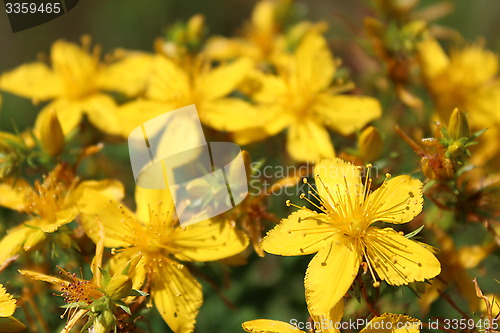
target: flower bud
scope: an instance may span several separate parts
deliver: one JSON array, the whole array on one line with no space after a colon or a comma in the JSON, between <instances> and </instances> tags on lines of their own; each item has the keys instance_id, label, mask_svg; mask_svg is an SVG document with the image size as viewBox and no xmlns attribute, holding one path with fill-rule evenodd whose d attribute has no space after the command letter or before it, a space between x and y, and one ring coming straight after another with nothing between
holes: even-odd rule
<instances>
[{"instance_id":1,"label":"flower bud","mask_svg":"<svg viewBox=\"0 0 500 333\"><path fill-rule=\"evenodd\" d=\"M119 300L130 295L133 286L131 278L127 275L114 275L111 279L105 289L106 294L113 300Z\"/></svg>"},{"instance_id":2,"label":"flower bud","mask_svg":"<svg viewBox=\"0 0 500 333\"><path fill-rule=\"evenodd\" d=\"M37 229L30 233L29 233L23 247L25 251L36 250L37 250L47 237L45 233L40 229Z\"/></svg>"},{"instance_id":3,"label":"flower bud","mask_svg":"<svg viewBox=\"0 0 500 333\"><path fill-rule=\"evenodd\" d=\"M61 125L59 121L55 110L51 109L48 114L42 114L42 116L39 137L43 148L49 155L54 156L58 155L62 150L64 146L64 134Z\"/></svg>"},{"instance_id":4,"label":"flower bud","mask_svg":"<svg viewBox=\"0 0 500 333\"><path fill-rule=\"evenodd\" d=\"M108 333L113 327L116 323L116 320L114 315L111 311L107 310L106 310L99 314L94 321L93 327L93 331L96 333Z\"/></svg>"},{"instance_id":5,"label":"flower bud","mask_svg":"<svg viewBox=\"0 0 500 333\"><path fill-rule=\"evenodd\" d=\"M69 234L62 232L58 232L55 237L56 243L59 247L66 249L68 249L70 248L72 244L72 240Z\"/></svg>"},{"instance_id":6,"label":"flower bud","mask_svg":"<svg viewBox=\"0 0 500 333\"><path fill-rule=\"evenodd\" d=\"M448 131L449 136L455 141L463 137L469 138L471 136L468 122L466 114L462 111L457 108L455 108L449 120Z\"/></svg>"},{"instance_id":7,"label":"flower bud","mask_svg":"<svg viewBox=\"0 0 500 333\"><path fill-rule=\"evenodd\" d=\"M195 41L199 42L203 36L204 30L204 25L205 21L203 15L197 14L199 15L195 15L190 18L187 24L187 37L188 41Z\"/></svg>"},{"instance_id":8,"label":"flower bud","mask_svg":"<svg viewBox=\"0 0 500 333\"><path fill-rule=\"evenodd\" d=\"M383 141L380 132L374 126L369 126L362 132L358 140L359 155L363 160L365 162L370 162L378 159L382 151Z\"/></svg>"}]
</instances>

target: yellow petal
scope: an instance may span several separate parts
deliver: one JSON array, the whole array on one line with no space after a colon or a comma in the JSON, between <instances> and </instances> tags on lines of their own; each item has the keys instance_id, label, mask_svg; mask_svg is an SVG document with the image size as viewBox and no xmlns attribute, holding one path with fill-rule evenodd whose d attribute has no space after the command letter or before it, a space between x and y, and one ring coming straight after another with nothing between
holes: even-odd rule
<instances>
[{"instance_id":1,"label":"yellow petal","mask_svg":"<svg viewBox=\"0 0 500 333\"><path fill-rule=\"evenodd\" d=\"M361 261L361 255L350 239L338 234L331 240L329 246L322 248L309 263L305 278L306 300L308 305L309 311L312 315L319 316L330 312L333 307L339 302L349 289L358 272Z\"/></svg>"},{"instance_id":2,"label":"yellow petal","mask_svg":"<svg viewBox=\"0 0 500 333\"><path fill-rule=\"evenodd\" d=\"M134 231L138 222L135 216L129 209L118 202L104 195L97 191L89 189L84 189L81 192L77 205L80 217L80 221L87 235L97 244L99 240L99 229L97 221L101 222L105 231L105 247L118 247L131 245L127 241L127 235Z\"/></svg>"},{"instance_id":3,"label":"yellow petal","mask_svg":"<svg viewBox=\"0 0 500 333\"><path fill-rule=\"evenodd\" d=\"M322 329L316 330L316 333L341 333L336 327L338 327L336 323L340 323L341 320L344 314L344 298L342 298L339 303L336 304L328 313L321 315L317 316L313 315L311 316L314 322L318 325L325 324L322 328L325 327Z\"/></svg>"},{"instance_id":4,"label":"yellow petal","mask_svg":"<svg viewBox=\"0 0 500 333\"><path fill-rule=\"evenodd\" d=\"M52 276L28 270L19 270L19 273L24 276L30 279L46 282L51 284L57 287L66 287L71 283L67 281L53 276Z\"/></svg>"},{"instance_id":5,"label":"yellow petal","mask_svg":"<svg viewBox=\"0 0 500 333\"><path fill-rule=\"evenodd\" d=\"M333 230L327 220L326 215L313 213L305 210L300 210L293 213L287 218L282 220L281 223L268 232L262 242L262 246L265 251L273 254L291 256L309 254L317 252L323 247L328 246L328 242L330 242L333 236Z\"/></svg>"},{"instance_id":6,"label":"yellow petal","mask_svg":"<svg viewBox=\"0 0 500 333\"><path fill-rule=\"evenodd\" d=\"M265 35L270 35L275 31L276 19L275 14L276 4L272 2L268 1L260 1L255 4L255 6L252 12L251 21L253 26L252 27L257 34L267 36Z\"/></svg>"},{"instance_id":7,"label":"yellow petal","mask_svg":"<svg viewBox=\"0 0 500 333\"><path fill-rule=\"evenodd\" d=\"M332 207L336 207L339 205L345 205L349 198L355 202L359 202L363 192L363 187L361 183L360 172L357 167L350 163L338 158L333 159L326 159L316 164L314 171L316 186L317 190L324 201Z\"/></svg>"},{"instance_id":8,"label":"yellow petal","mask_svg":"<svg viewBox=\"0 0 500 333\"><path fill-rule=\"evenodd\" d=\"M287 137L287 151L294 160L301 161L318 161L323 158L334 157L335 153L333 146L330 141L330 137L326 129L316 122L311 120L304 120L303 122L297 123L289 127Z\"/></svg>"},{"instance_id":9,"label":"yellow petal","mask_svg":"<svg viewBox=\"0 0 500 333\"><path fill-rule=\"evenodd\" d=\"M419 320L405 315L388 313L385 313L380 316L374 318L368 323L366 327L361 330L360 333L416 333L420 332L420 327L421 323Z\"/></svg>"},{"instance_id":10,"label":"yellow petal","mask_svg":"<svg viewBox=\"0 0 500 333\"><path fill-rule=\"evenodd\" d=\"M433 278L439 274L441 270L440 263L431 252L413 241L399 234L391 228L380 229L375 227L370 227L367 232L364 240L368 257L372 266L380 278L389 284L398 286L416 281L422 281Z\"/></svg>"},{"instance_id":11,"label":"yellow petal","mask_svg":"<svg viewBox=\"0 0 500 333\"><path fill-rule=\"evenodd\" d=\"M245 130L259 125L259 113L257 109L250 104L240 99L232 98L226 98L222 99L219 99L203 104L203 108L200 108L200 117L203 123L211 127L221 131L225 131L229 132Z\"/></svg>"},{"instance_id":12,"label":"yellow petal","mask_svg":"<svg viewBox=\"0 0 500 333\"><path fill-rule=\"evenodd\" d=\"M176 109L176 105L166 103L140 99L138 99L120 106L117 110L116 116L119 120L120 128L120 134L125 137L128 137L133 130L148 120L162 114Z\"/></svg>"},{"instance_id":13,"label":"yellow petal","mask_svg":"<svg viewBox=\"0 0 500 333\"><path fill-rule=\"evenodd\" d=\"M124 198L125 192L124 186L121 182L114 180L106 180L96 181L93 180L89 181L84 181L79 184L76 190L72 192L73 200L78 200L82 192L86 190L91 190L96 191L110 198L118 201Z\"/></svg>"},{"instance_id":14,"label":"yellow petal","mask_svg":"<svg viewBox=\"0 0 500 333\"><path fill-rule=\"evenodd\" d=\"M156 214L162 217L162 223L164 223L166 227L170 227L177 223L174 204L171 193L169 189L146 189L139 186L136 186L135 190L136 212L137 217L144 223L150 223L151 214Z\"/></svg>"},{"instance_id":15,"label":"yellow petal","mask_svg":"<svg viewBox=\"0 0 500 333\"><path fill-rule=\"evenodd\" d=\"M348 135L363 127L371 121L380 117L382 113L381 105L376 99L369 97L349 95L336 95L320 94L317 100L313 107L316 112L321 116L326 125L343 135Z\"/></svg>"},{"instance_id":16,"label":"yellow petal","mask_svg":"<svg viewBox=\"0 0 500 333\"><path fill-rule=\"evenodd\" d=\"M50 221L42 220L40 227L43 232L50 233L54 232L60 227L74 220L77 214L76 207L70 206L60 210L56 212L56 217L55 221Z\"/></svg>"},{"instance_id":17,"label":"yellow petal","mask_svg":"<svg viewBox=\"0 0 500 333\"><path fill-rule=\"evenodd\" d=\"M19 252L22 248L23 244L27 238L35 229L21 225L9 230L2 240L0 242L0 249L2 249L0 252L0 266Z\"/></svg>"},{"instance_id":18,"label":"yellow petal","mask_svg":"<svg viewBox=\"0 0 500 333\"><path fill-rule=\"evenodd\" d=\"M52 45L51 52L51 56L52 66L56 74L66 79L65 85L67 92L82 89L82 92L86 90L87 86L93 84L95 80L97 69L98 59L86 52L83 48L76 44L62 40L58 40Z\"/></svg>"},{"instance_id":19,"label":"yellow petal","mask_svg":"<svg viewBox=\"0 0 500 333\"><path fill-rule=\"evenodd\" d=\"M174 255L179 259L185 261L212 261L226 258L241 252L248 246L248 238L244 233L238 230L227 221L216 221L207 220L181 228L176 228L172 236L174 247L180 251Z\"/></svg>"},{"instance_id":20,"label":"yellow petal","mask_svg":"<svg viewBox=\"0 0 500 333\"><path fill-rule=\"evenodd\" d=\"M193 277L187 268L182 264L167 260L157 265L154 269L154 273L152 277L151 295L154 299L154 303L160 314L165 321L174 332L179 333L186 333L194 331L195 320L202 302L202 293L201 286Z\"/></svg>"},{"instance_id":21,"label":"yellow petal","mask_svg":"<svg viewBox=\"0 0 500 333\"><path fill-rule=\"evenodd\" d=\"M11 316L15 312L16 306L16 301L11 294L7 293L6 289L4 288L2 284L0 284L0 317L6 317Z\"/></svg>"},{"instance_id":22,"label":"yellow petal","mask_svg":"<svg viewBox=\"0 0 500 333\"><path fill-rule=\"evenodd\" d=\"M128 96L134 96L145 91L147 82L152 69L153 57L152 55L146 53L136 52L130 52L119 50L119 55L123 56L123 58L105 67L99 72L98 83L99 87L105 90L117 91L123 93Z\"/></svg>"},{"instance_id":23,"label":"yellow petal","mask_svg":"<svg viewBox=\"0 0 500 333\"><path fill-rule=\"evenodd\" d=\"M36 250L40 248L40 247L46 239L47 237L45 233L40 229L33 229L33 230L26 238L26 240L23 245L23 249L27 252L31 250Z\"/></svg>"},{"instance_id":24,"label":"yellow petal","mask_svg":"<svg viewBox=\"0 0 500 333\"><path fill-rule=\"evenodd\" d=\"M466 87L472 87L487 83L493 79L494 79L498 72L498 57L495 53L484 49L478 45L474 45L461 50L456 50L450 54L450 75L453 81L463 85Z\"/></svg>"},{"instance_id":25,"label":"yellow petal","mask_svg":"<svg viewBox=\"0 0 500 333\"><path fill-rule=\"evenodd\" d=\"M205 75L200 76L196 84L196 89L203 98L205 100L211 100L226 96L233 91L242 80L251 68L251 63L248 59L242 58L229 64L224 64L210 71Z\"/></svg>"},{"instance_id":26,"label":"yellow petal","mask_svg":"<svg viewBox=\"0 0 500 333\"><path fill-rule=\"evenodd\" d=\"M424 75L427 79L432 80L444 71L449 65L449 59L445 52L436 40L432 38L428 38L419 43L417 47L418 51L419 59L421 63L421 67Z\"/></svg>"},{"instance_id":27,"label":"yellow petal","mask_svg":"<svg viewBox=\"0 0 500 333\"><path fill-rule=\"evenodd\" d=\"M112 98L103 94L95 94L90 97L85 99L80 102L80 107L83 112L85 112L90 122L104 133L117 135L121 133L120 124L120 118L118 117L116 104Z\"/></svg>"},{"instance_id":28,"label":"yellow petal","mask_svg":"<svg viewBox=\"0 0 500 333\"><path fill-rule=\"evenodd\" d=\"M490 305L491 303L492 307L492 311L491 309L492 314L496 314L500 313L500 297L499 295L491 294L487 294L485 295L488 299ZM487 313L488 310L484 301L482 301L480 305L481 305L481 309L482 313Z\"/></svg>"},{"instance_id":29,"label":"yellow petal","mask_svg":"<svg viewBox=\"0 0 500 333\"><path fill-rule=\"evenodd\" d=\"M40 62L36 62L23 65L0 76L0 89L17 95L41 101L55 98L63 94L62 82L58 76L54 74L48 66Z\"/></svg>"},{"instance_id":30,"label":"yellow petal","mask_svg":"<svg viewBox=\"0 0 500 333\"><path fill-rule=\"evenodd\" d=\"M497 247L492 243L488 245L479 245L462 247L456 254L460 263L461 263L462 267L466 269L470 269L475 267L481 262L488 257L491 252Z\"/></svg>"},{"instance_id":31,"label":"yellow petal","mask_svg":"<svg viewBox=\"0 0 500 333\"><path fill-rule=\"evenodd\" d=\"M32 193L32 189L26 181L22 179L10 179L3 181L0 185L0 206L6 207L14 210L21 211L25 211L25 199L28 194Z\"/></svg>"},{"instance_id":32,"label":"yellow petal","mask_svg":"<svg viewBox=\"0 0 500 333\"><path fill-rule=\"evenodd\" d=\"M23 330L26 328L25 325L15 318L11 316L7 317L0 317L0 331L5 333L10 332L18 332Z\"/></svg>"},{"instance_id":33,"label":"yellow petal","mask_svg":"<svg viewBox=\"0 0 500 333\"><path fill-rule=\"evenodd\" d=\"M185 100L191 89L187 73L176 64L176 63L162 55L156 55L153 61L153 68L147 90L146 95L148 98L156 101L173 103L180 100Z\"/></svg>"},{"instance_id":34,"label":"yellow petal","mask_svg":"<svg viewBox=\"0 0 500 333\"><path fill-rule=\"evenodd\" d=\"M80 122L82 117L83 111L79 102L73 101L69 99L64 98L60 98L55 100L43 108L41 112L39 113L35 122L35 133L39 134L43 132L43 125L46 118L50 117L51 112L55 110L63 131L64 135L66 136L73 130L77 127Z\"/></svg>"},{"instance_id":35,"label":"yellow petal","mask_svg":"<svg viewBox=\"0 0 500 333\"><path fill-rule=\"evenodd\" d=\"M368 218L371 222L380 221L391 223L405 223L410 221L422 211L423 206L422 189L423 185L421 181L412 178L406 175L402 175L391 179L385 182L381 187L370 194L365 204L365 209Z\"/></svg>"},{"instance_id":36,"label":"yellow petal","mask_svg":"<svg viewBox=\"0 0 500 333\"><path fill-rule=\"evenodd\" d=\"M335 71L335 67L332 55L328 48L326 41L322 35L316 32L311 32L305 36L297 49L295 59L295 68L296 74L299 80L298 84L309 87L307 89L314 91L318 91L327 87L333 78Z\"/></svg>"},{"instance_id":37,"label":"yellow petal","mask_svg":"<svg viewBox=\"0 0 500 333\"><path fill-rule=\"evenodd\" d=\"M305 332L298 329L298 328L288 323L279 321L264 319L259 319L257 320L247 321L242 324L243 329L247 332L256 333L297 333L301 332L303 333Z\"/></svg>"}]
</instances>

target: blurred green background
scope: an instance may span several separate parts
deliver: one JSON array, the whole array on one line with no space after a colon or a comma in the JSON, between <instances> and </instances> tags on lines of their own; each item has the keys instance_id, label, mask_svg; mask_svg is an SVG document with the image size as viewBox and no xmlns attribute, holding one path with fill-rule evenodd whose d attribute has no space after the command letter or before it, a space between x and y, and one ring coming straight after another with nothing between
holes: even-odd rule
<instances>
[{"instance_id":1,"label":"blurred green background","mask_svg":"<svg viewBox=\"0 0 500 333\"><path fill-rule=\"evenodd\" d=\"M248 18L256 1L238 0L139 1L135 0L81 0L75 8L61 17L40 26L12 34L5 11L0 11L0 73L21 64L35 60L39 51L48 54L52 42L61 38L77 42L83 34L90 34L94 42L102 46L104 53L120 48L151 51L154 39L175 22L185 20L194 14L201 13L205 15L210 34L235 35L244 20ZM241 322L259 318L270 318L289 322L292 317L305 322L307 315L303 285L304 273L311 256L286 258L268 255L263 259L252 254L249 266L231 268L231 282L223 293L235 306L234 310L227 307L212 288L205 283L204 288L205 301L202 307L197 324L197 332L241 332ZM495 51L500 50L500 0L453 0L455 11L437 22L457 30L470 42L484 37L487 47ZM312 0L302 3L307 10L306 18L312 21L324 20L330 23L329 33L335 54L342 54L343 42L347 42L353 33L362 30L362 17L370 13L369 1L328 1ZM13 131L13 122L21 130L33 124L38 110L29 100L5 94L0 114L0 130ZM414 302L418 299L408 289L394 294L393 304ZM127 165L127 147L123 144L110 147L106 150ZM161 320L158 315L154 315L154 332L165 332L169 329ZM273 199L272 206L278 217L286 217L285 212L278 199ZM458 314L445 310L441 312L439 303L433 307L433 315L454 316ZM202 269L208 272L213 268L216 279L222 270L216 263ZM492 266L500 266L497 260L486 264ZM422 1L423 6L437 1ZM410 310L406 308L397 309L393 312ZM268 159L267 164L280 163ZM279 136L270 140L283 140ZM132 185L132 175L128 172ZM391 288L385 285L382 290ZM256 150L263 148L257 145Z\"/></svg>"}]
</instances>

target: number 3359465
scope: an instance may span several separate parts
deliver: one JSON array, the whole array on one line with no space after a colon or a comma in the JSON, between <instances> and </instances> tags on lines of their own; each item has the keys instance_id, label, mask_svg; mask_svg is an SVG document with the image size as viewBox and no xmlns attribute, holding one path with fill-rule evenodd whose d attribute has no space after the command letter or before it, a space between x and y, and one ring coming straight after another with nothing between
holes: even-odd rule
<instances>
[{"instance_id":1,"label":"number 3359465","mask_svg":"<svg viewBox=\"0 0 500 333\"><path fill-rule=\"evenodd\" d=\"M52 13L57 14L61 12L61 3L57 2L51 3L50 2L37 4L33 2L6 2L5 5L7 15L12 13L16 14L41 13L51 14Z\"/></svg>"}]
</instances>

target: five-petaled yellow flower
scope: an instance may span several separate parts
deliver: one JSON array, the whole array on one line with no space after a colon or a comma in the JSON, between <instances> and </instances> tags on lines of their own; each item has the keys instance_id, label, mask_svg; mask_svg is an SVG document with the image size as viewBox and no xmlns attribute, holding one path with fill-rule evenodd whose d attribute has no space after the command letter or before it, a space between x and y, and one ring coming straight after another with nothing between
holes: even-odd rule
<instances>
[{"instance_id":1,"label":"five-petaled yellow flower","mask_svg":"<svg viewBox=\"0 0 500 333\"><path fill-rule=\"evenodd\" d=\"M20 225L10 229L0 242L0 265L8 260L21 250L30 251L38 248L47 238L48 234L55 232L63 226L73 221L78 213L76 204L82 191L87 188L92 188L95 192L105 193L111 197L121 198L123 189L120 183L113 181L85 181L80 183L69 168L63 165L59 165L47 175L42 184L37 180L32 188L24 179L12 179L0 184L0 205L15 210L29 214L31 218ZM70 240L67 234L58 234L59 240L66 246L70 246Z\"/></svg>"},{"instance_id":2,"label":"five-petaled yellow flower","mask_svg":"<svg viewBox=\"0 0 500 333\"><path fill-rule=\"evenodd\" d=\"M79 206L83 213L81 220L89 236L97 243L100 239L97 227L96 219L102 222L105 233L105 247L123 248L111 259L111 271L120 273L130 260L140 258L137 265L129 272L133 277L135 289L139 289L147 278L151 284L149 292L153 299L156 307L165 321L174 332L193 332L196 317L202 302L202 293L201 286L181 261L191 262L196 261L213 261L229 257L243 251L249 243L247 237L232 225L223 221L218 222L207 220L181 228L175 214L173 202L168 190L154 190L137 187L136 192L137 211L135 215L127 208L91 190L85 191Z\"/></svg>"},{"instance_id":3,"label":"five-petaled yellow flower","mask_svg":"<svg viewBox=\"0 0 500 333\"><path fill-rule=\"evenodd\" d=\"M192 62L180 64L162 54L158 54L154 56L151 74L145 94L145 99L139 99L121 106L118 112L120 120L120 133L127 137L133 129L149 119L166 112L190 105L195 104L201 120L206 125L216 128L224 124L228 131L241 129L245 125L238 121L238 115L243 114L254 115L254 109L251 104L240 98L228 96L234 91L250 69L252 65L248 59L240 59L230 63L225 63L213 68L208 61L201 56L194 58ZM228 109L234 112L229 118L226 114Z\"/></svg>"},{"instance_id":4,"label":"five-petaled yellow flower","mask_svg":"<svg viewBox=\"0 0 500 333\"><path fill-rule=\"evenodd\" d=\"M85 113L90 121L101 130L107 133L117 134L119 128L118 119L115 114L116 104L111 96L107 95L102 91L115 91L134 96L143 90L151 63L151 55L140 53L125 52L117 53L118 60L110 65L99 64L99 48L90 49L90 38L84 37L82 47L75 44L61 40L56 41L52 46L50 55L51 67L41 61L25 64L0 76L0 89L14 94L33 99L34 102L52 101L40 112L36 125L38 130L43 118L49 116L50 110L55 109L65 134L74 129L79 123Z\"/></svg>"},{"instance_id":5,"label":"five-petaled yellow flower","mask_svg":"<svg viewBox=\"0 0 500 333\"><path fill-rule=\"evenodd\" d=\"M440 273L440 263L431 252L422 245L405 237L391 228L382 229L371 225L378 221L399 224L410 222L423 208L422 183L408 176L399 176L385 181L377 190L370 192L371 179L367 176L363 186L359 168L340 159L329 159L316 164L315 171L317 189L309 192L319 203L315 203L302 194L301 198L307 200L317 208L319 212L303 207L286 218L266 236L262 243L264 250L270 253L290 256L317 253L308 266L305 279L306 299L310 312L314 314L327 313L347 292L358 272L359 267L364 259L373 278L375 287L380 285L378 279L386 281L389 285L401 285L432 278Z\"/></svg>"},{"instance_id":6,"label":"five-petaled yellow flower","mask_svg":"<svg viewBox=\"0 0 500 333\"><path fill-rule=\"evenodd\" d=\"M292 158L298 161L316 161L326 157L334 157L335 153L327 128L330 128L343 135L348 135L361 128L381 115L381 106L376 99L369 97L338 94L352 88L353 84L332 84L337 70L335 62L325 40L319 33L312 31L305 36L293 55L282 55L277 64L277 75L254 73L255 80L260 86L252 96L260 113L257 118L252 115L238 114L239 122L247 128L236 133L236 139L243 144L277 134L287 128L287 151ZM221 123L216 129L225 130L225 124ZM229 109L225 111L229 118L234 111ZM234 127L229 129L235 131Z\"/></svg>"}]
</instances>

